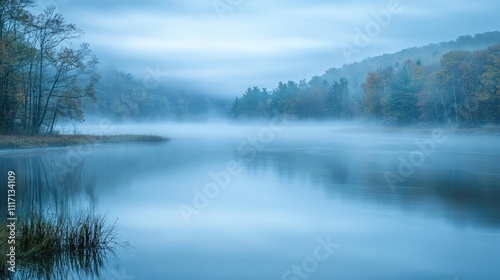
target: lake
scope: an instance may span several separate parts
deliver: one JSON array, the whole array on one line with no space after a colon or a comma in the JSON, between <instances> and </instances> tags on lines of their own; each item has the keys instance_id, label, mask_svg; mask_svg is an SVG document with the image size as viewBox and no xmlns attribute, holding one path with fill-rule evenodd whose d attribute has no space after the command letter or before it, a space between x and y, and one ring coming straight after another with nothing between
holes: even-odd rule
<instances>
[{"instance_id":1,"label":"lake","mask_svg":"<svg viewBox=\"0 0 500 280\"><path fill-rule=\"evenodd\" d=\"M200 124L129 125L113 127L109 133L151 133L172 137L171 141L161 144L127 144L0 152L0 165L3 173L12 168L17 172L18 203L61 212L75 213L90 206L107 215L109 224L117 220L120 240L131 242L129 247L117 248L115 257L102 267L101 279L291 279L458 279L500 279L500 148L498 136L462 135L440 130L407 133L329 124L293 125L277 122L262 125ZM96 132L97 126L82 126L80 132Z\"/></svg>"}]
</instances>

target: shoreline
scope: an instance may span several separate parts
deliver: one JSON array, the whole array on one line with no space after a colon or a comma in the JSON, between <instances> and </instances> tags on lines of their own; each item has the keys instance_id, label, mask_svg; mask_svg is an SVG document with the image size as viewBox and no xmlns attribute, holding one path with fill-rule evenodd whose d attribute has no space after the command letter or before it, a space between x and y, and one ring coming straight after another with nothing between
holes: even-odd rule
<instances>
[{"instance_id":1,"label":"shoreline","mask_svg":"<svg viewBox=\"0 0 500 280\"><path fill-rule=\"evenodd\" d=\"M446 127L424 128L416 128L409 127L405 128L391 127L386 127L381 129L382 132L387 133L404 133L406 132L424 134L428 134L437 129L445 131L449 134L462 135L469 135L474 136L472 135L483 136L496 136L500 135L500 127L484 128L452 128Z\"/></svg>"},{"instance_id":2,"label":"shoreline","mask_svg":"<svg viewBox=\"0 0 500 280\"><path fill-rule=\"evenodd\" d=\"M75 134L77 135L0 135L0 151L9 150L39 149L48 148L54 148L84 145L110 144L133 143L159 143L168 142L170 138L156 135L143 135L127 134L105 135Z\"/></svg>"}]
</instances>

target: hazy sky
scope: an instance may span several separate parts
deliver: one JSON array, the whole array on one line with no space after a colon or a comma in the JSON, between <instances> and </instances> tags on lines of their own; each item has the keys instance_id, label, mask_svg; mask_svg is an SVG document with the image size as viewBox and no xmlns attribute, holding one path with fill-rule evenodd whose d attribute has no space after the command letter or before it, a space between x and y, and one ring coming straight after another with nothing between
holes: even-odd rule
<instances>
[{"instance_id":1,"label":"hazy sky","mask_svg":"<svg viewBox=\"0 0 500 280\"><path fill-rule=\"evenodd\" d=\"M297 80L323 74L325 70L370 56L395 52L404 48L451 40L463 35L499 30L500 0L459 1L427 0L367 0L363 1L331 0L165 0L124 0L120 1L92 0L39 0L45 4L56 4L58 9L67 19L85 31L85 39L100 59L102 65L112 65L132 73L138 78L151 83L156 79L161 82L164 77L188 79L209 91L234 96L241 95L247 87L254 86L274 88L279 81ZM360 38L360 29L367 36L363 42ZM383 15L378 22L374 21L377 13Z\"/></svg>"}]
</instances>

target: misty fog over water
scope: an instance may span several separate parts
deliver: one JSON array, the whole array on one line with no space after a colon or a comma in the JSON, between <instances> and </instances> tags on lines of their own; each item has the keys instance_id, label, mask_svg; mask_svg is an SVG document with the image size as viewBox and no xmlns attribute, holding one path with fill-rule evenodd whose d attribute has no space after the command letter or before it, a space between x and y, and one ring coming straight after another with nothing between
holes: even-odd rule
<instances>
[{"instance_id":1,"label":"misty fog over water","mask_svg":"<svg viewBox=\"0 0 500 280\"><path fill-rule=\"evenodd\" d=\"M53 171L53 163L66 161L73 148L62 148L49 151L20 151L13 154L0 154L2 164L8 162L19 170L32 166L27 189L39 190L25 192L24 200L38 201L69 212L91 205L108 210L108 217L117 217L122 238L131 242L132 248L117 250L124 270L106 267L102 275L112 275L118 271L142 279L294 279L294 264L313 279L400 279L410 275L417 279L490 279L498 273L496 262L499 252L500 212L498 183L500 179L500 150L496 137L479 135L459 135L450 130L404 132L346 124L308 124L276 122L274 126L266 122L243 125L223 123L186 124L116 125L112 133L153 133L173 137L171 141L161 144L130 144L89 146L80 164L71 169ZM415 166L411 174L400 174L401 157L410 163L411 154L418 155L420 150L426 157ZM403 181L390 186L386 173L404 177ZM324 260L313 260L315 249L322 244L332 245L319 251ZM77 128L83 132L95 130L96 126L84 126ZM65 182L61 185L58 176L61 171ZM427 143L427 148L420 149L417 143ZM432 139L440 140L431 145Z\"/></svg>"}]
</instances>

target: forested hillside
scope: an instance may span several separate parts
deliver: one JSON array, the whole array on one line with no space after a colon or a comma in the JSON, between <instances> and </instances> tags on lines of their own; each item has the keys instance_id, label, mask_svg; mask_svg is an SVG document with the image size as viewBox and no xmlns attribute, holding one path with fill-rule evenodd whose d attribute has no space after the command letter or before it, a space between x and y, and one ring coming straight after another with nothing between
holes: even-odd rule
<instances>
[{"instance_id":1,"label":"forested hillside","mask_svg":"<svg viewBox=\"0 0 500 280\"><path fill-rule=\"evenodd\" d=\"M484 49L474 51L462 50L449 52L440 57L438 62L422 55L410 58L403 54L411 55L416 49L404 51L391 56L368 59L362 63L344 66L338 73L349 73L351 68L370 69L365 76L359 77L359 85L350 86L351 81L346 76L330 81L334 70L330 70L322 77L313 77L308 83L304 80L298 83L291 81L284 83L280 82L276 88L270 91L257 88L249 88L243 96L236 98L229 113L232 118L239 119L268 118L278 114L286 114L297 119L373 120L386 125L400 125L404 126L423 124L444 124L459 127L473 127L491 123L500 124L500 43ZM471 37L461 37L455 44L449 43L443 45L444 50L451 46L478 46L469 42L480 42L484 44L497 40L499 32ZM436 45L423 48L425 53L433 49ZM382 60L392 62L387 65L378 62ZM391 63L401 57L405 58L401 61Z\"/></svg>"},{"instance_id":2,"label":"forested hillside","mask_svg":"<svg viewBox=\"0 0 500 280\"><path fill-rule=\"evenodd\" d=\"M321 77L330 83L341 78L345 78L349 81L351 90L356 90L356 87L360 88L363 80L370 71L374 71L380 68L391 66L404 61L408 59L417 60L426 65L438 65L443 55L449 52L458 50L467 51L473 51L483 49L496 44L500 44L500 31L493 32L489 32L477 34L473 36L468 35L462 36L453 41L431 44L421 47L414 47L402 50L393 54L384 54L379 56L366 58L362 61L344 65L339 68L332 68L327 70Z\"/></svg>"},{"instance_id":3,"label":"forested hillside","mask_svg":"<svg viewBox=\"0 0 500 280\"><path fill-rule=\"evenodd\" d=\"M196 120L202 120L215 117L224 118L230 105L230 99L215 96L211 96L204 94L188 85L180 85L176 82L172 81L159 83L152 87L145 86L143 80L138 79L129 73L120 71L113 67L109 67L102 72L102 76L99 82L96 86L96 98L99 102L87 102L85 105L85 114L91 118L106 117L118 122L123 121L154 121L175 120L179 121Z\"/></svg>"}]
</instances>

